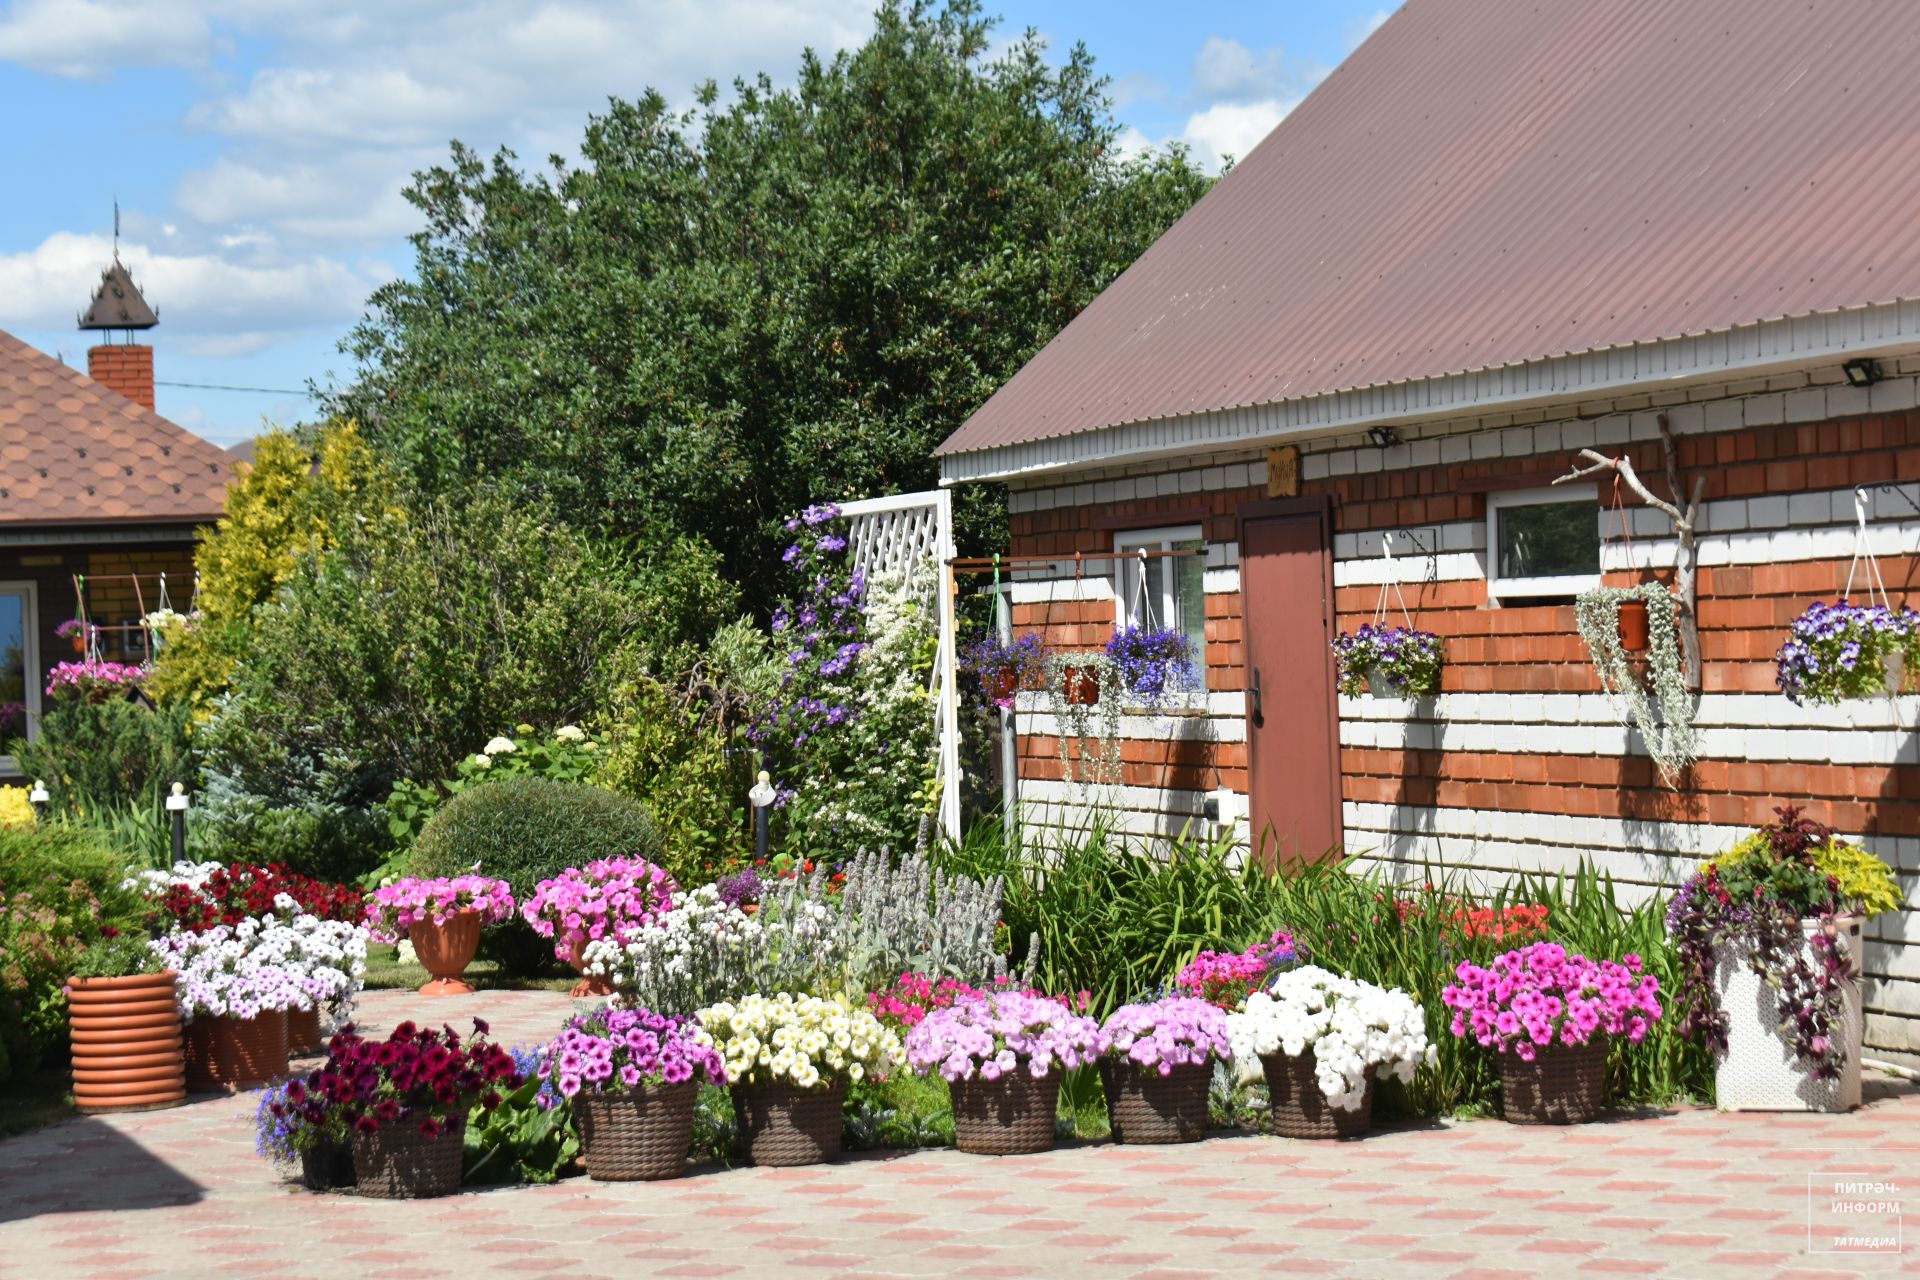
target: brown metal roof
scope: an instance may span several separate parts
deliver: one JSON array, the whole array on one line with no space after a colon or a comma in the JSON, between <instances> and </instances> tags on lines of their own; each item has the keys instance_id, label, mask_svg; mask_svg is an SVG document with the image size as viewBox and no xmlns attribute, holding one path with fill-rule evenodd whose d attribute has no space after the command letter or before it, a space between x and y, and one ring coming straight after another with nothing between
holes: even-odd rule
<instances>
[{"instance_id":1,"label":"brown metal roof","mask_svg":"<svg viewBox=\"0 0 1920 1280\"><path fill-rule=\"evenodd\" d=\"M1908 0L1410 0L1204 198L939 448L957 454L1111 427L1449 374L1848 306L1920 298L1920 31Z\"/></svg>"},{"instance_id":2,"label":"brown metal roof","mask_svg":"<svg viewBox=\"0 0 1920 1280\"><path fill-rule=\"evenodd\" d=\"M208 521L221 514L232 461L228 453L0 330L0 527L151 521Z\"/></svg>"}]
</instances>

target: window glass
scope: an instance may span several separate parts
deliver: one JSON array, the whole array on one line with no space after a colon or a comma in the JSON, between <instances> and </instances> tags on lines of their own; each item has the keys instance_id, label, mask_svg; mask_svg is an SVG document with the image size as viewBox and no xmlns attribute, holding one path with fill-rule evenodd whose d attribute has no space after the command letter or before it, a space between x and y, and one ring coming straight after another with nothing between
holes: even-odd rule
<instances>
[{"instance_id":1,"label":"window glass","mask_svg":"<svg viewBox=\"0 0 1920 1280\"><path fill-rule=\"evenodd\" d=\"M1595 508L1591 501L1502 506L1497 519L1497 574L1500 579L1594 576L1600 572L1600 541Z\"/></svg>"},{"instance_id":2,"label":"window glass","mask_svg":"<svg viewBox=\"0 0 1920 1280\"><path fill-rule=\"evenodd\" d=\"M1202 553L1189 556L1151 556L1144 561L1136 557L1121 559L1116 569L1116 586L1119 599L1116 621L1118 625L1174 629L1187 636L1197 665L1205 665L1205 543L1192 528L1122 533L1115 538L1116 552L1181 550Z\"/></svg>"},{"instance_id":3,"label":"window glass","mask_svg":"<svg viewBox=\"0 0 1920 1280\"><path fill-rule=\"evenodd\" d=\"M26 649L28 621L25 592L0 590L0 750L8 739L24 736L27 729L27 707L29 678Z\"/></svg>"}]
</instances>

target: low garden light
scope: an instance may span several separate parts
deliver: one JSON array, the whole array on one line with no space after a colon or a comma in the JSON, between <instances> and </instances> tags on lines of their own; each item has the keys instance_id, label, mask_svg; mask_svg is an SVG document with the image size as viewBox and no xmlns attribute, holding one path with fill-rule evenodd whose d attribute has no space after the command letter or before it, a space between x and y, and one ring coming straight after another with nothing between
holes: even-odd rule
<instances>
[{"instance_id":1,"label":"low garden light","mask_svg":"<svg viewBox=\"0 0 1920 1280\"><path fill-rule=\"evenodd\" d=\"M1877 362L1869 358L1858 358L1844 363L1842 369L1848 384L1855 387L1869 387L1882 379L1882 374Z\"/></svg>"},{"instance_id":2,"label":"low garden light","mask_svg":"<svg viewBox=\"0 0 1920 1280\"><path fill-rule=\"evenodd\" d=\"M28 798L35 812L37 822L45 822L50 804L50 795L43 781L36 779L30 792Z\"/></svg>"},{"instance_id":3,"label":"low garden light","mask_svg":"<svg viewBox=\"0 0 1920 1280\"><path fill-rule=\"evenodd\" d=\"M172 853L175 863L185 861L186 848L185 821L190 802L182 783L175 782L165 801L165 807L169 815L172 834Z\"/></svg>"},{"instance_id":4,"label":"low garden light","mask_svg":"<svg viewBox=\"0 0 1920 1280\"><path fill-rule=\"evenodd\" d=\"M757 857L763 861L767 858L769 841L769 821L768 810L777 796L771 784L769 771L761 770L758 774L756 785L749 791L749 798L754 810L755 820L756 850Z\"/></svg>"}]
</instances>

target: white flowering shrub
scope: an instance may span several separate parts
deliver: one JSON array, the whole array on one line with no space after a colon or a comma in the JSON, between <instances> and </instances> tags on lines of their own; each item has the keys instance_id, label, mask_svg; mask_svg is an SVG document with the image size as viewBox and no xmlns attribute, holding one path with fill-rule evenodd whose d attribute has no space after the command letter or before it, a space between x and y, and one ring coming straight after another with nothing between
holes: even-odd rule
<instances>
[{"instance_id":1,"label":"white flowering shrub","mask_svg":"<svg viewBox=\"0 0 1920 1280\"><path fill-rule=\"evenodd\" d=\"M1266 1054L1314 1055L1317 1085L1330 1104L1345 1110L1358 1109L1364 1096L1368 1068L1410 1082L1418 1065L1435 1061L1436 1050L1427 1040L1424 1012L1408 993L1331 973L1314 965L1282 971L1266 989L1249 995L1243 1008L1228 1015L1228 1035L1235 1061L1247 1064Z\"/></svg>"},{"instance_id":2,"label":"white flowering shrub","mask_svg":"<svg viewBox=\"0 0 1920 1280\"><path fill-rule=\"evenodd\" d=\"M853 1006L845 997L825 998L782 992L772 995L749 994L736 1002L724 1001L698 1011L702 1039L721 1053L730 1083L746 1085L788 1084L805 1089L822 1088L842 1079L857 1082L867 1077L882 1078L906 1060L901 1040L866 1008Z\"/></svg>"},{"instance_id":3,"label":"white flowering shrub","mask_svg":"<svg viewBox=\"0 0 1920 1280\"><path fill-rule=\"evenodd\" d=\"M643 1008L657 1013L686 1014L753 988L753 964L761 952L762 922L720 898L717 886L710 884L694 890L675 892L668 908L621 940L609 937L587 943L581 957L586 974L605 977L616 987L615 1001L626 1007Z\"/></svg>"}]
</instances>

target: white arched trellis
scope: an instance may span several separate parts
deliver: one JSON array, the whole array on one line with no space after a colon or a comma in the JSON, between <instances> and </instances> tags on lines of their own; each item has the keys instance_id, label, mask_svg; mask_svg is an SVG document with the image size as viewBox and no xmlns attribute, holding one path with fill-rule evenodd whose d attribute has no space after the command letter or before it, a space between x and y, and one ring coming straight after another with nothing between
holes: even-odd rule
<instances>
[{"instance_id":1,"label":"white arched trellis","mask_svg":"<svg viewBox=\"0 0 1920 1280\"><path fill-rule=\"evenodd\" d=\"M940 785L939 821L942 831L951 839L959 839L961 803L954 598L950 561L955 555L951 495L946 489L840 503L841 514L848 520L854 566L869 576L926 576L934 591L938 624L938 647L930 687L935 707L938 744L937 778Z\"/></svg>"}]
</instances>

